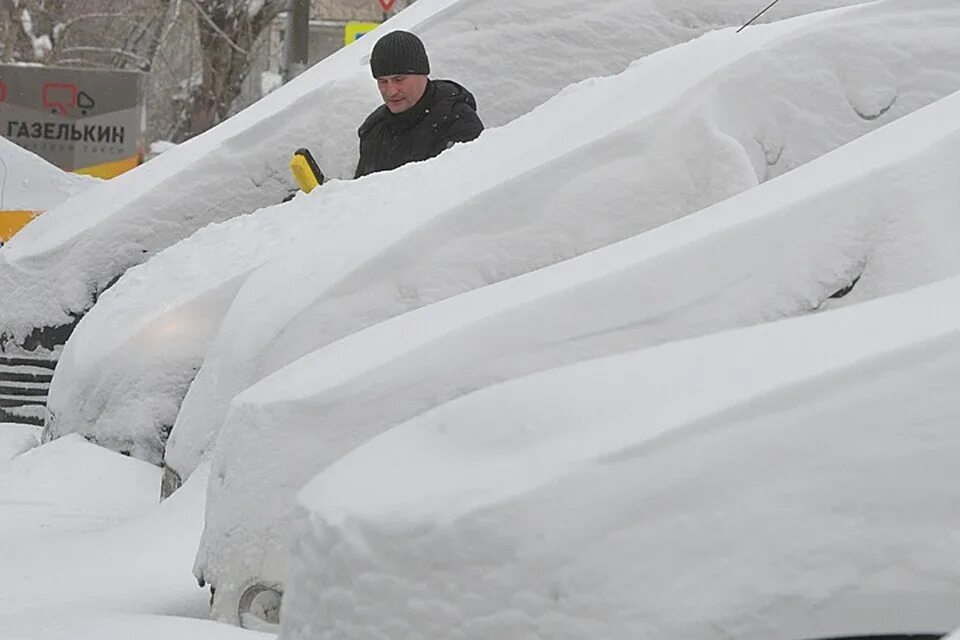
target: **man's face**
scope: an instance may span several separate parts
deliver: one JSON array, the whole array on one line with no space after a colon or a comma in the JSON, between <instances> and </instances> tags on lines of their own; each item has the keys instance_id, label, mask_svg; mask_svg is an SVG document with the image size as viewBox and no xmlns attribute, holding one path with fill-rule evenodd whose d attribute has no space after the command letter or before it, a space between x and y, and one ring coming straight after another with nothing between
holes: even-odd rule
<instances>
[{"instance_id":1,"label":"man's face","mask_svg":"<svg viewBox=\"0 0 960 640\"><path fill-rule=\"evenodd\" d=\"M386 105L392 113L399 114L413 107L423 95L427 87L428 79L426 75L414 75L398 75L378 77L377 81L379 90Z\"/></svg>"}]
</instances>

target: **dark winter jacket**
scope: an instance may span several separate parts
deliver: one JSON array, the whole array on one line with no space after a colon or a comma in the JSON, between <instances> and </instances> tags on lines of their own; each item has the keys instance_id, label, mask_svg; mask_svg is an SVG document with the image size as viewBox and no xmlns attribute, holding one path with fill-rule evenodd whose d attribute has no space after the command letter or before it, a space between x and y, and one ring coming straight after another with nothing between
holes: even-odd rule
<instances>
[{"instance_id":1,"label":"dark winter jacket","mask_svg":"<svg viewBox=\"0 0 960 640\"><path fill-rule=\"evenodd\" d=\"M360 158L355 177L382 171L392 170L410 162L425 160L436 156L457 142L468 142L478 137L483 130L483 125L476 112L477 106L473 95L466 89L453 81L431 80L422 98L412 107L406 111L398 114L391 113L386 105L382 105L369 116L358 131L360 142Z\"/></svg>"}]
</instances>

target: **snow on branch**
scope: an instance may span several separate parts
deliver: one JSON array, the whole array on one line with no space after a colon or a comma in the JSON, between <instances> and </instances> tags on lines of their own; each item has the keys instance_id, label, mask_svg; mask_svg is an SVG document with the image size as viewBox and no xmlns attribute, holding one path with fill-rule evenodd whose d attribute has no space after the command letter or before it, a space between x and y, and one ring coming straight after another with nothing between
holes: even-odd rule
<instances>
[{"instance_id":1,"label":"snow on branch","mask_svg":"<svg viewBox=\"0 0 960 640\"><path fill-rule=\"evenodd\" d=\"M60 50L61 54L90 53L103 53L122 56L140 63L149 63L146 58L121 48L117 47L76 46L72 47L67 47Z\"/></svg>"}]
</instances>

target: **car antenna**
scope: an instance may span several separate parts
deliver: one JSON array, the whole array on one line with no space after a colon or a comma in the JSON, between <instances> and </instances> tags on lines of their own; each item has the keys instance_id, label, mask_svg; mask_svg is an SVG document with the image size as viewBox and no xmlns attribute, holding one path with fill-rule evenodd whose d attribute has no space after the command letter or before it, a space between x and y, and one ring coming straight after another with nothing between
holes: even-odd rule
<instances>
[{"instance_id":1,"label":"car antenna","mask_svg":"<svg viewBox=\"0 0 960 640\"><path fill-rule=\"evenodd\" d=\"M759 18L774 6L780 2L780 0L774 0L770 4L752 18L738 29L735 33L740 33L744 29L755 21Z\"/></svg>"}]
</instances>

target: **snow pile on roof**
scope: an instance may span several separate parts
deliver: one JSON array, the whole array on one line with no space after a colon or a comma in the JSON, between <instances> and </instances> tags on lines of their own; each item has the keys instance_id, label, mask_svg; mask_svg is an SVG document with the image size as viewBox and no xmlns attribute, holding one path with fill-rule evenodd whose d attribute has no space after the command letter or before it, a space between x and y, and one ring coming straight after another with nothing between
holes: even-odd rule
<instances>
[{"instance_id":1,"label":"snow pile on roof","mask_svg":"<svg viewBox=\"0 0 960 640\"><path fill-rule=\"evenodd\" d=\"M281 581L285 572L284 542L291 518L292 494L311 476L359 444L398 423L467 392L537 371L656 343L809 312L889 294L959 272L960 260L954 250L960 233L952 205L960 196L955 176L960 167L960 128L947 116L960 108L960 94L955 94L782 177L674 223L573 260L425 307L352 335L295 362L237 396L216 446L205 530L197 565L206 579L227 590L257 574L267 581ZM857 285L841 299L830 298L855 280Z\"/></svg>"},{"instance_id":2,"label":"snow pile on roof","mask_svg":"<svg viewBox=\"0 0 960 640\"><path fill-rule=\"evenodd\" d=\"M916 632L947 631L960 623L960 563L951 534L960 524L960 487L952 481L960 451L960 399L952 383L960 373L960 279L955 279L844 309L586 362L493 386L442 405L366 444L317 477L300 496L313 515L296 548L284 611L283 639L364 634L411 637L692 638L819 637L787 625L806 623L837 596L855 596L895 606L894 593L939 596L950 608ZM874 628L885 615L845 620L860 635L907 630Z\"/></svg>"},{"instance_id":3,"label":"snow pile on roof","mask_svg":"<svg viewBox=\"0 0 960 640\"><path fill-rule=\"evenodd\" d=\"M34 216L56 206L94 186L104 184L100 179L66 172L49 163L32 152L13 143L4 138L0 138L0 266L5 262L11 233L16 232L18 238L27 232L20 228L25 219L30 221L27 227L32 227L39 221ZM5 293L11 283L8 279L10 275L0 267L0 317L15 310L21 303L16 297ZM0 352L20 352L22 346L10 342L0 326ZM26 296L42 294L38 291L23 291ZM23 413L22 409L12 409L10 413ZM30 300L27 304L35 304L37 300Z\"/></svg>"},{"instance_id":4,"label":"snow pile on roof","mask_svg":"<svg viewBox=\"0 0 960 640\"><path fill-rule=\"evenodd\" d=\"M367 190L361 182L297 201L286 219L302 239L295 245L280 244L287 256L264 266L243 285L185 400L167 448L166 463L185 478L214 440L233 395L304 354L369 325L431 302L556 262L636 234L748 189L955 90L960 84L960 46L952 29L929 29L930 24L960 26L960 7L931 2L919 6L887 3L735 33L719 32L642 60L622 74L571 88L533 113L431 163L372 178ZM853 100L869 82L890 104L882 117L863 119L866 103ZM845 286L845 272L831 278Z\"/></svg>"},{"instance_id":5,"label":"snow pile on roof","mask_svg":"<svg viewBox=\"0 0 960 640\"><path fill-rule=\"evenodd\" d=\"M356 128L379 101L366 62L377 33L360 39L221 125L93 191L64 204L23 232L0 258L0 299L13 303L0 308L0 332L20 343L37 328L70 326L93 305L99 293L131 266L138 264L211 222L224 220L281 201L291 183L286 166L293 149L308 145L329 177L349 177L357 161ZM523 0L422 0L389 20L389 28L414 29L426 40L436 76L453 75L474 91L487 125L501 125L532 109L571 81L621 71L630 61L722 25L739 23L755 9L753 0L685 0L666 3L650 0L625 4L619 0ZM810 0L771 12L770 19L841 5L856 4L863 0Z\"/></svg>"},{"instance_id":6,"label":"snow pile on roof","mask_svg":"<svg viewBox=\"0 0 960 640\"><path fill-rule=\"evenodd\" d=\"M0 210L14 210L45 211L78 194L90 186L103 183L98 179L66 172L58 168L31 152L0 136ZM0 297L6 302L7 297Z\"/></svg>"}]
</instances>

